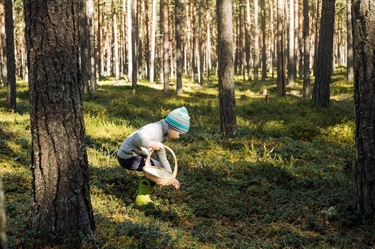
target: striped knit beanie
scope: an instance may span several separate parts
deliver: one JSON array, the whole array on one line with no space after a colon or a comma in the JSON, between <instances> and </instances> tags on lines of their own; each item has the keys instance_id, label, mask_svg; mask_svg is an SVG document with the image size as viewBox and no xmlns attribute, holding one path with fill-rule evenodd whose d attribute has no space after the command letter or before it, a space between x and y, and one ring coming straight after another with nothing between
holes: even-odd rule
<instances>
[{"instance_id":1,"label":"striped knit beanie","mask_svg":"<svg viewBox=\"0 0 375 249\"><path fill-rule=\"evenodd\" d=\"M190 125L190 117L189 117L187 109L184 107L180 107L182 108L178 108L169 113L165 119L165 120L170 128L175 130L181 133L182 134L186 134L184 133L188 132Z\"/></svg>"}]
</instances>

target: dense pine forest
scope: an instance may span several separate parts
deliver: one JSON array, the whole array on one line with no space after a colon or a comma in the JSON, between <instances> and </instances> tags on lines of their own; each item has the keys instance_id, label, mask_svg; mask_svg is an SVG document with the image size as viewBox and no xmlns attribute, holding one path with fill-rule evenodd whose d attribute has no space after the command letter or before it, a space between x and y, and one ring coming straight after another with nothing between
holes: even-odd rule
<instances>
[{"instance_id":1,"label":"dense pine forest","mask_svg":"<svg viewBox=\"0 0 375 249\"><path fill-rule=\"evenodd\" d=\"M375 209L374 192L375 111L374 80L375 13L375 4L370 1L320 0L205 0L195 1L177 0L107 1L101 0L5 1L0 3L0 184L0 248L373 248L375 239L374 220ZM135 204L142 172L124 170L117 161L117 152L124 139L141 126L164 119L173 109L185 106L191 118L190 131L176 140L167 140L166 145L172 148L177 157L167 157L178 165L177 177L181 184L181 189L156 185L151 196L153 204L142 206Z\"/></svg>"}]
</instances>

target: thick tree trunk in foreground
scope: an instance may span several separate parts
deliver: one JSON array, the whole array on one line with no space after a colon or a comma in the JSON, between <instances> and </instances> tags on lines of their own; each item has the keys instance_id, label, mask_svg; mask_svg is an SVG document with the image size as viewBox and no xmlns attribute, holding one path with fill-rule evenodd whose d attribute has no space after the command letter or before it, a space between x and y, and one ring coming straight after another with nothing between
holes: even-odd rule
<instances>
[{"instance_id":1,"label":"thick tree trunk in foreground","mask_svg":"<svg viewBox=\"0 0 375 249\"><path fill-rule=\"evenodd\" d=\"M33 237L30 243L42 243L46 245L67 244L80 244L82 240L93 236L95 227L89 189L88 162L85 143L85 132L82 103L82 91L79 64L78 18L79 10L78 2L74 0L43 1L39 0L25 0L24 4L25 8L26 38L29 73L29 87L30 113L32 140L32 169L33 181L32 198L33 204L30 217L29 230Z\"/></svg>"},{"instance_id":2,"label":"thick tree trunk in foreground","mask_svg":"<svg viewBox=\"0 0 375 249\"><path fill-rule=\"evenodd\" d=\"M355 78L354 76L355 91L354 95L355 101L356 129L355 135L356 139L356 180L357 188L358 208L366 214L371 220L374 216L375 210L375 131L375 45L375 3L372 1L357 0L353 2L353 14L354 56L354 66Z\"/></svg>"},{"instance_id":3,"label":"thick tree trunk in foreground","mask_svg":"<svg viewBox=\"0 0 375 249\"><path fill-rule=\"evenodd\" d=\"M218 61L219 65L218 72L219 83L220 117L220 127L224 137L229 138L234 136L237 130L236 117L235 91L234 76L233 38L232 23L232 0L217 0L217 11L218 33Z\"/></svg>"}]
</instances>

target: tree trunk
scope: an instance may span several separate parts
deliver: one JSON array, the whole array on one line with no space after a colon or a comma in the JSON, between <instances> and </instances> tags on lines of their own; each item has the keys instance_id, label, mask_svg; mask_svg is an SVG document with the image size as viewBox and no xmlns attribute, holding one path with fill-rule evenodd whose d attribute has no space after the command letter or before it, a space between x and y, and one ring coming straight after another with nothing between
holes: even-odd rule
<instances>
[{"instance_id":1,"label":"tree trunk","mask_svg":"<svg viewBox=\"0 0 375 249\"><path fill-rule=\"evenodd\" d=\"M6 222L5 205L5 199L4 195L2 179L0 177L0 249L5 249L7 248L6 230Z\"/></svg>"},{"instance_id":2,"label":"tree trunk","mask_svg":"<svg viewBox=\"0 0 375 249\"><path fill-rule=\"evenodd\" d=\"M181 13L182 5L180 1L181 0L175 0L175 29L176 49L176 91L177 95L181 95L183 93L182 84L183 63L182 48L182 41L181 37L182 37L181 17Z\"/></svg>"},{"instance_id":3,"label":"tree trunk","mask_svg":"<svg viewBox=\"0 0 375 249\"><path fill-rule=\"evenodd\" d=\"M204 62L203 49L203 45L202 28L203 30L202 23L202 14L203 16L202 9L203 5L202 1L204 0L200 0L198 14L198 30L199 28L198 37L198 41L197 43L198 47L197 52L198 50L198 64L197 62L198 70L198 81L200 85L203 85L203 66Z\"/></svg>"},{"instance_id":4,"label":"tree trunk","mask_svg":"<svg viewBox=\"0 0 375 249\"><path fill-rule=\"evenodd\" d=\"M277 90L277 95L280 96L285 96L286 94L286 71L284 45L284 24L283 26L284 18L284 0L278 0L277 19Z\"/></svg>"},{"instance_id":5,"label":"tree trunk","mask_svg":"<svg viewBox=\"0 0 375 249\"><path fill-rule=\"evenodd\" d=\"M196 73L195 67L196 63L195 62L196 58L195 54L196 38L196 24L195 26L196 20L196 10L195 1L190 1L190 25L191 29L190 44L190 50L189 50L191 57L190 55L191 73L190 71L191 78L191 82L195 82L195 71Z\"/></svg>"},{"instance_id":6,"label":"tree trunk","mask_svg":"<svg viewBox=\"0 0 375 249\"><path fill-rule=\"evenodd\" d=\"M211 62L211 20L212 20L211 16L210 5L210 1L208 0L206 0L206 31L207 35L206 46L206 69L207 83L210 84L210 80Z\"/></svg>"},{"instance_id":7,"label":"tree trunk","mask_svg":"<svg viewBox=\"0 0 375 249\"><path fill-rule=\"evenodd\" d=\"M88 43L89 43L88 47L89 63L90 67L89 72L89 79L88 77L89 82L88 87L89 85L89 92L92 93L97 90L96 89L96 84L97 86L96 77L96 72L97 74L96 65L96 60L95 53L96 55L95 42L95 26L94 5L94 1L92 0L87 0L86 5L87 14L88 30Z\"/></svg>"},{"instance_id":8,"label":"tree trunk","mask_svg":"<svg viewBox=\"0 0 375 249\"><path fill-rule=\"evenodd\" d=\"M129 61L129 65L131 62L132 66L132 72L131 77L132 87L134 90L137 86L137 80L138 70L137 65L138 59L136 55L137 44L138 32L138 28L137 7L137 2L138 1L135 0L131 1L131 12L132 18L131 39L131 44L132 42L131 51L128 52L133 54L132 55L132 61Z\"/></svg>"},{"instance_id":9,"label":"tree trunk","mask_svg":"<svg viewBox=\"0 0 375 249\"><path fill-rule=\"evenodd\" d=\"M306 99L310 99L310 36L309 32L310 34L309 9L309 0L303 0L303 28L304 48L304 72L303 93L303 98Z\"/></svg>"},{"instance_id":10,"label":"tree trunk","mask_svg":"<svg viewBox=\"0 0 375 249\"><path fill-rule=\"evenodd\" d=\"M322 11L320 29L318 50L316 63L316 76L314 86L313 88L312 101L313 104L323 107L328 107L330 100L330 83L333 67L333 44L334 26L335 4L335 0L323 0L322 5Z\"/></svg>"},{"instance_id":11,"label":"tree trunk","mask_svg":"<svg viewBox=\"0 0 375 249\"><path fill-rule=\"evenodd\" d=\"M258 15L258 0L254 0L254 80L256 83L259 79L259 71L258 73L259 65L259 34Z\"/></svg>"},{"instance_id":12,"label":"tree trunk","mask_svg":"<svg viewBox=\"0 0 375 249\"><path fill-rule=\"evenodd\" d=\"M118 39L117 17L117 14L116 1L112 0L112 19L113 47L113 51L112 66L114 75L116 80L119 80L120 78L119 56Z\"/></svg>"},{"instance_id":13,"label":"tree trunk","mask_svg":"<svg viewBox=\"0 0 375 249\"><path fill-rule=\"evenodd\" d=\"M269 0L269 6L270 24L269 42L270 46L269 45L270 49L269 54L270 54L269 59L269 68L271 75L272 78L274 78L274 55L275 47L274 30L274 5L273 0Z\"/></svg>"},{"instance_id":14,"label":"tree trunk","mask_svg":"<svg viewBox=\"0 0 375 249\"><path fill-rule=\"evenodd\" d=\"M128 64L127 62L128 68L128 73L127 71L129 81L131 81L132 77L133 68L133 62L132 64L134 57L133 59L132 46L132 14L131 12L132 0L127 0L127 41L128 47L127 51L128 55ZM135 87L132 82L132 88L135 89Z\"/></svg>"},{"instance_id":15,"label":"tree trunk","mask_svg":"<svg viewBox=\"0 0 375 249\"><path fill-rule=\"evenodd\" d=\"M150 82L153 83L154 83L155 77L155 64L156 38L156 30L157 24L156 15L157 17L156 10L156 0L153 0L152 3L152 21L151 42L151 46L150 65Z\"/></svg>"},{"instance_id":16,"label":"tree trunk","mask_svg":"<svg viewBox=\"0 0 375 249\"><path fill-rule=\"evenodd\" d=\"M170 50L169 33L169 0L163 0L162 15L163 13L163 70L163 76L164 74L163 81L163 86L164 84L163 92L164 96L169 96L169 81L170 67L169 54Z\"/></svg>"},{"instance_id":17,"label":"tree trunk","mask_svg":"<svg viewBox=\"0 0 375 249\"><path fill-rule=\"evenodd\" d=\"M354 82L354 69L353 50L353 32L352 19L352 15L351 4L352 0L347 0L347 81L352 82Z\"/></svg>"},{"instance_id":18,"label":"tree trunk","mask_svg":"<svg viewBox=\"0 0 375 249\"><path fill-rule=\"evenodd\" d=\"M289 18L289 36L288 65L288 86L294 86L295 75L296 71L295 58L295 31L294 6L294 0L288 0L290 1L290 5L289 12L290 13Z\"/></svg>"},{"instance_id":19,"label":"tree trunk","mask_svg":"<svg viewBox=\"0 0 375 249\"><path fill-rule=\"evenodd\" d=\"M261 2L261 18L262 36L262 81L265 81L267 76L267 63L266 44L267 29L266 26L266 13L265 0L260 0Z\"/></svg>"},{"instance_id":20,"label":"tree trunk","mask_svg":"<svg viewBox=\"0 0 375 249\"><path fill-rule=\"evenodd\" d=\"M0 86L6 86L7 82L6 77L7 77L6 58L6 43L5 24L5 6L4 1L6 0L0 0L0 34L1 54L1 58L0 65L1 73L0 77L1 81Z\"/></svg>"},{"instance_id":21,"label":"tree trunk","mask_svg":"<svg viewBox=\"0 0 375 249\"><path fill-rule=\"evenodd\" d=\"M251 23L250 4L250 0L247 0L246 7L246 21L245 40L245 44L246 62L247 70L248 80L251 80L252 78L252 65L251 46Z\"/></svg>"},{"instance_id":22,"label":"tree trunk","mask_svg":"<svg viewBox=\"0 0 375 249\"><path fill-rule=\"evenodd\" d=\"M232 21L232 0L217 0L216 5L217 11L218 45L218 60L219 66L218 71L219 87L220 121L220 127L223 134L224 138L229 138L234 136L237 130L236 117L235 91L234 76L233 38Z\"/></svg>"},{"instance_id":23,"label":"tree trunk","mask_svg":"<svg viewBox=\"0 0 375 249\"><path fill-rule=\"evenodd\" d=\"M79 16L80 26L79 32L80 50L80 56L81 76L83 92L89 94L88 80L89 76L89 69L88 64L89 66L88 47L88 37L86 5L86 1L80 1L80 12Z\"/></svg>"},{"instance_id":24,"label":"tree trunk","mask_svg":"<svg viewBox=\"0 0 375 249\"><path fill-rule=\"evenodd\" d=\"M92 207L90 197L88 163L85 141L85 132L83 112L79 60L78 22L79 8L79 2L71 0L49 2L37 0L25 0L24 4L25 8L26 38L29 73L29 91L32 144L32 159L31 166L33 179L32 198L32 206L29 227L30 232L33 236L31 243L39 242L47 245L68 244L79 244L84 240L93 236L95 227Z\"/></svg>"},{"instance_id":25,"label":"tree trunk","mask_svg":"<svg viewBox=\"0 0 375 249\"><path fill-rule=\"evenodd\" d=\"M6 44L6 60L7 72L6 77L8 89L7 96L7 106L8 110L15 111L16 107L16 67L15 63L14 42L14 34L13 11L13 7L12 0L5 0L5 22Z\"/></svg>"},{"instance_id":26,"label":"tree trunk","mask_svg":"<svg viewBox=\"0 0 375 249\"><path fill-rule=\"evenodd\" d=\"M354 57L354 69L355 73L354 82L354 97L355 105L356 127L355 135L356 141L356 176L358 208L366 214L371 222L372 221L375 211L375 141L375 71L375 32L374 28L375 24L375 3L372 1L357 0L353 2L353 17Z\"/></svg>"}]
</instances>

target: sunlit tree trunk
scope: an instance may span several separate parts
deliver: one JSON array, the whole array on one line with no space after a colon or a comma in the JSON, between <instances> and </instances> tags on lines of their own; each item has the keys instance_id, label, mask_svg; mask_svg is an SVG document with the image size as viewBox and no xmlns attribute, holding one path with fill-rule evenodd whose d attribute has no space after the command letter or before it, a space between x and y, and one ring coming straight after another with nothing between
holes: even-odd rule
<instances>
[{"instance_id":1,"label":"sunlit tree trunk","mask_svg":"<svg viewBox=\"0 0 375 249\"><path fill-rule=\"evenodd\" d=\"M269 47L270 45L269 52L270 56L269 57L269 63L270 67L269 68L271 75L272 78L274 78L274 57L275 45L276 43L274 37L275 37L274 32L274 4L273 0L269 0L270 25L269 34Z\"/></svg>"},{"instance_id":2,"label":"sunlit tree trunk","mask_svg":"<svg viewBox=\"0 0 375 249\"><path fill-rule=\"evenodd\" d=\"M133 62L132 43L132 11L131 13L132 0L127 0L127 41L128 49L127 47L128 59L128 64L127 62L128 68L127 75L128 73L128 78L131 82L133 70L133 65L132 60ZM132 85L133 89L135 88L132 82Z\"/></svg>"},{"instance_id":3,"label":"sunlit tree trunk","mask_svg":"<svg viewBox=\"0 0 375 249\"><path fill-rule=\"evenodd\" d=\"M335 0L323 0L322 5L321 25L320 26L319 40L318 51L316 61L316 76L313 89L312 98L312 103L319 106L324 107L328 107L330 100L330 83L333 67L333 43L334 27L335 5Z\"/></svg>"},{"instance_id":4,"label":"sunlit tree trunk","mask_svg":"<svg viewBox=\"0 0 375 249\"><path fill-rule=\"evenodd\" d=\"M262 34L263 32L262 39L262 81L265 81L267 76L267 59L266 48L267 50L266 43L267 30L266 27L266 15L265 0L260 0L261 2L261 20Z\"/></svg>"},{"instance_id":5,"label":"sunlit tree trunk","mask_svg":"<svg viewBox=\"0 0 375 249\"><path fill-rule=\"evenodd\" d=\"M132 19L131 24L131 50L128 52L132 54L132 61L129 61L129 64L132 64L131 80L132 84L132 88L135 89L137 86L137 76L138 72L137 63L138 59L136 53L137 46L138 32L138 26L137 5L137 0L134 0L130 1L131 5L129 6L131 9L131 13Z\"/></svg>"},{"instance_id":6,"label":"sunlit tree trunk","mask_svg":"<svg viewBox=\"0 0 375 249\"><path fill-rule=\"evenodd\" d=\"M252 78L252 63L251 44L251 27L250 0L247 0L246 7L246 31L245 35L246 45L245 44L246 60L247 72L248 80L251 80Z\"/></svg>"},{"instance_id":7,"label":"sunlit tree trunk","mask_svg":"<svg viewBox=\"0 0 375 249\"><path fill-rule=\"evenodd\" d=\"M259 10L258 7L258 0L254 0L254 81L258 81L259 77L259 71L258 73L259 65L259 34L258 15Z\"/></svg>"},{"instance_id":8,"label":"sunlit tree trunk","mask_svg":"<svg viewBox=\"0 0 375 249\"><path fill-rule=\"evenodd\" d=\"M94 5L94 1L92 0L87 0L86 6L88 23L88 29L89 41L88 39L89 45L88 47L89 51L89 64L90 68L89 72L89 91L93 93L96 89L97 82L96 81L96 60L95 53L96 55L95 42L95 26Z\"/></svg>"},{"instance_id":9,"label":"sunlit tree trunk","mask_svg":"<svg viewBox=\"0 0 375 249\"><path fill-rule=\"evenodd\" d=\"M39 0L25 0L24 4L26 28L25 28L29 74L29 91L32 146L31 169L33 178L32 195L32 208L30 214L29 231L33 238L29 243L38 243L38 248L44 248L58 244L71 245L70 248L80 248L81 241L93 237L95 226L90 196L88 164L85 141L85 131L82 101L83 92L81 87L79 57L79 23L77 22L79 13L79 2L72 0L64 0L50 2ZM31 245L24 248L36 248Z\"/></svg>"},{"instance_id":10,"label":"sunlit tree trunk","mask_svg":"<svg viewBox=\"0 0 375 249\"><path fill-rule=\"evenodd\" d=\"M208 0L206 0L206 31L207 35L206 48L206 64L205 69L206 67L206 72L207 82L210 83L210 79L211 63L211 20L212 20L211 16L210 5L210 1Z\"/></svg>"},{"instance_id":11,"label":"sunlit tree trunk","mask_svg":"<svg viewBox=\"0 0 375 249\"><path fill-rule=\"evenodd\" d=\"M356 125L355 135L356 141L356 174L357 196L357 204L359 209L367 216L368 220L372 222L375 212L375 131L375 90L375 32L374 28L375 24L375 1L354 0L352 5L353 9L353 24L354 50L354 69L355 73L354 82L354 94Z\"/></svg>"},{"instance_id":12,"label":"sunlit tree trunk","mask_svg":"<svg viewBox=\"0 0 375 249\"><path fill-rule=\"evenodd\" d=\"M303 93L303 98L306 99L310 99L310 31L309 10L309 0L303 0L303 28L304 48L304 72Z\"/></svg>"},{"instance_id":13,"label":"sunlit tree trunk","mask_svg":"<svg viewBox=\"0 0 375 249\"><path fill-rule=\"evenodd\" d=\"M194 1L190 1L190 26L191 30L190 43L190 59L191 69L190 73L191 77L191 82L195 82L195 62L196 58L195 54L196 38L196 24L195 26L196 18L196 10L195 3Z\"/></svg>"},{"instance_id":14,"label":"sunlit tree trunk","mask_svg":"<svg viewBox=\"0 0 375 249\"><path fill-rule=\"evenodd\" d=\"M163 92L164 96L168 96L169 94L169 84L170 64L170 58L169 54L170 50L169 31L169 0L162 0L163 2L162 8L163 22L163 76L163 87L164 85Z\"/></svg>"},{"instance_id":15,"label":"sunlit tree trunk","mask_svg":"<svg viewBox=\"0 0 375 249\"><path fill-rule=\"evenodd\" d=\"M102 76L102 71L103 73L102 66L102 52L101 54L102 44L101 38L102 32L101 33L102 24L102 14L100 0L98 0L97 3L96 9L97 21L95 22L96 30L97 30L96 35L96 47L95 51L96 51L95 55L96 59L95 58L96 64L96 79L100 79Z\"/></svg>"},{"instance_id":16,"label":"sunlit tree trunk","mask_svg":"<svg viewBox=\"0 0 375 249\"><path fill-rule=\"evenodd\" d=\"M93 13L90 13L89 8L93 8L91 7L92 1L81 1L80 10L80 61L81 69L82 85L84 93L91 95L94 89L92 85L92 80L94 76L95 70L92 69L92 63L95 63L95 60L92 62L91 58L92 52L91 44L95 45L91 42L92 37L95 35L90 32L92 32L91 28L91 24L94 20L93 19ZM91 15L89 18L89 13Z\"/></svg>"},{"instance_id":17,"label":"sunlit tree trunk","mask_svg":"<svg viewBox=\"0 0 375 249\"><path fill-rule=\"evenodd\" d=\"M197 45L198 45L197 51L198 57L198 64L197 62L198 68L198 80L199 84L203 85L203 66L204 62L203 49L203 39L202 28L203 30L202 23L202 17L203 13L202 12L203 0L200 0L198 14L198 28L199 30L198 35L198 41Z\"/></svg>"},{"instance_id":18,"label":"sunlit tree trunk","mask_svg":"<svg viewBox=\"0 0 375 249\"><path fill-rule=\"evenodd\" d=\"M144 17L145 18L140 17L143 19L143 27L142 27L144 31L143 34L144 40L145 38L144 45L145 43L144 53L143 53L145 58L144 65L146 72L144 72L145 78L151 79L150 78L150 33L150 29L149 24L150 26L150 21L149 2L147 1L143 1L144 10L142 10L146 13ZM139 16L139 13L143 13L142 11L137 13Z\"/></svg>"},{"instance_id":19,"label":"sunlit tree trunk","mask_svg":"<svg viewBox=\"0 0 375 249\"><path fill-rule=\"evenodd\" d=\"M352 0L347 0L347 80L350 82L354 82L354 72L353 45L353 36L352 15L351 4Z\"/></svg>"},{"instance_id":20,"label":"sunlit tree trunk","mask_svg":"<svg viewBox=\"0 0 375 249\"><path fill-rule=\"evenodd\" d=\"M113 47L113 51L112 66L114 73L113 71L116 80L119 80L120 78L119 58L118 38L117 16L117 5L115 0L112 0L112 19Z\"/></svg>"},{"instance_id":21,"label":"sunlit tree trunk","mask_svg":"<svg viewBox=\"0 0 375 249\"><path fill-rule=\"evenodd\" d=\"M152 3L152 19L151 42L151 46L150 65L150 78L149 78L151 83L154 83L155 77L155 67L156 41L156 32L157 22L156 15L157 17L156 8L157 1L155 0L153 0Z\"/></svg>"},{"instance_id":22,"label":"sunlit tree trunk","mask_svg":"<svg viewBox=\"0 0 375 249\"><path fill-rule=\"evenodd\" d=\"M297 17L298 21L298 35L296 38L298 42L296 43L297 47L296 51L298 51L298 55L296 55L296 65L298 65L298 78L301 79L303 78L304 70L303 64L304 62L304 47L303 28L303 0L297 0L296 9L296 13L298 13ZM297 76L297 71L296 74Z\"/></svg>"},{"instance_id":23,"label":"sunlit tree trunk","mask_svg":"<svg viewBox=\"0 0 375 249\"><path fill-rule=\"evenodd\" d=\"M6 62L7 72L6 79L8 88L7 97L7 108L11 111L15 111L16 107L16 67L15 63L14 42L14 34L13 11L13 7L12 0L5 0L5 22L6 44Z\"/></svg>"},{"instance_id":24,"label":"sunlit tree trunk","mask_svg":"<svg viewBox=\"0 0 375 249\"><path fill-rule=\"evenodd\" d=\"M182 36L181 15L182 5L180 1L181 0L175 0L175 29L176 49L176 91L177 95L181 95L183 91L182 86L183 61L182 46Z\"/></svg>"},{"instance_id":25,"label":"sunlit tree trunk","mask_svg":"<svg viewBox=\"0 0 375 249\"><path fill-rule=\"evenodd\" d=\"M288 41L289 39L288 60L288 83L289 87L294 85L295 75L295 67L296 69L295 62L295 45L294 40L295 42L295 37L294 8L294 0L289 0L289 34Z\"/></svg>"},{"instance_id":26,"label":"sunlit tree trunk","mask_svg":"<svg viewBox=\"0 0 375 249\"><path fill-rule=\"evenodd\" d=\"M109 14L111 10L107 10L106 13L106 15L103 22L105 27L104 33L103 38L104 36L105 46L105 67L106 71L105 75L107 76L111 76L112 74L112 62L111 64L113 54L112 51L112 47L113 47L112 43L113 35L111 31L112 30L109 26L108 28L110 21L110 17L111 15ZM111 5L109 4L108 4L109 6Z\"/></svg>"},{"instance_id":27,"label":"sunlit tree trunk","mask_svg":"<svg viewBox=\"0 0 375 249\"><path fill-rule=\"evenodd\" d=\"M232 19L232 0L216 0L217 16L218 42L218 58L219 66L218 70L219 86L220 124L220 129L226 139L233 137L236 133L237 128L236 119L235 89L234 76L233 38Z\"/></svg>"}]
</instances>

